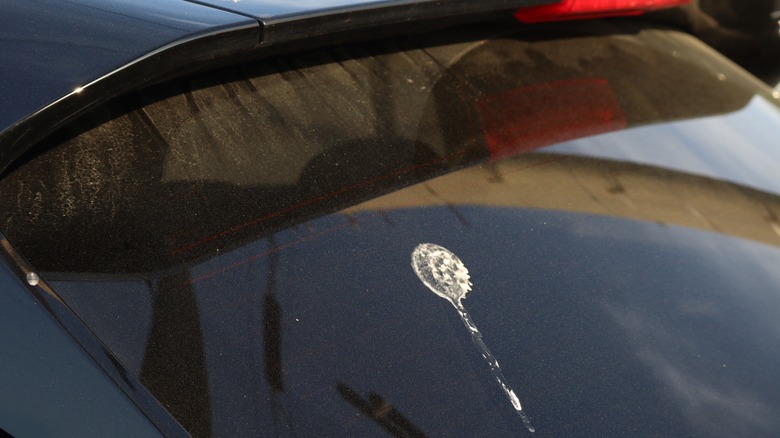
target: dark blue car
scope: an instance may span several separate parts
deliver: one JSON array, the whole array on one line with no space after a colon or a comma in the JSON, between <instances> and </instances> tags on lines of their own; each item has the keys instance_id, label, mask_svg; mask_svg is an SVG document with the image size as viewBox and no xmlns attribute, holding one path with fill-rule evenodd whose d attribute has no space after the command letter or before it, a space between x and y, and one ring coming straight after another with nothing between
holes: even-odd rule
<instances>
[{"instance_id":1,"label":"dark blue car","mask_svg":"<svg viewBox=\"0 0 780 438\"><path fill-rule=\"evenodd\" d=\"M5 1L0 26L0 249L0 429L11 436L546 436L780 436L780 95L691 34L680 22L682 1L494 0L327 0L285 4L274 0L41 1Z\"/></svg>"}]
</instances>

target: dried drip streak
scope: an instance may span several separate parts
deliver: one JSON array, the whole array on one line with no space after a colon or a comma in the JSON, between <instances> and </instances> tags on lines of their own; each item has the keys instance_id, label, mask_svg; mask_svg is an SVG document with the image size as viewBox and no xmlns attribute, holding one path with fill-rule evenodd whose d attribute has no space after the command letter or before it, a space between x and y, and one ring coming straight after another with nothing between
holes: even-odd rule
<instances>
[{"instance_id":1,"label":"dried drip streak","mask_svg":"<svg viewBox=\"0 0 780 438\"><path fill-rule=\"evenodd\" d=\"M437 295L448 300L455 308L462 321L469 331L473 342L488 364L492 374L518 414L526 428L531 432L535 432L529 418L522 409L520 401L509 385L501 370L498 362L483 341L482 335L461 302L471 290L471 284L468 270L459 258L453 253L445 248L434 244L424 243L417 246L412 253L412 268L423 283L433 292Z\"/></svg>"}]
</instances>

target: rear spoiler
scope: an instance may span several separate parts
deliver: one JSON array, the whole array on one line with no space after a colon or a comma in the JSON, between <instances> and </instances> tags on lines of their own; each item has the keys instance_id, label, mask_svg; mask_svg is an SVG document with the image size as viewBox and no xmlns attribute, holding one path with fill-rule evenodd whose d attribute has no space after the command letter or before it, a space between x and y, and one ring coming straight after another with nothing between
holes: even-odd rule
<instances>
[{"instance_id":1,"label":"rear spoiler","mask_svg":"<svg viewBox=\"0 0 780 438\"><path fill-rule=\"evenodd\" d=\"M418 22L450 20L461 22L482 20L486 17L508 17L519 8L533 7L553 4L560 0L329 0L289 2L285 4L272 0L227 1L221 0L185 0L190 2L221 9L256 19L262 26L261 46L267 46L341 34L353 35L378 28L395 28L396 32L402 32L404 26Z\"/></svg>"},{"instance_id":2,"label":"rear spoiler","mask_svg":"<svg viewBox=\"0 0 780 438\"><path fill-rule=\"evenodd\" d=\"M322 0L284 4L276 0L111 0L35 1L12 0L5 5L0 27L0 89L6 103L0 110L0 172L4 172L13 161L31 146L85 112L110 99L134 89L213 65L266 54L268 47L287 49L296 44L323 45L335 39L376 37L379 29L383 34L402 34L417 26L425 27L430 23L458 23L504 16L509 18L517 11L587 4L592 0Z\"/></svg>"}]
</instances>

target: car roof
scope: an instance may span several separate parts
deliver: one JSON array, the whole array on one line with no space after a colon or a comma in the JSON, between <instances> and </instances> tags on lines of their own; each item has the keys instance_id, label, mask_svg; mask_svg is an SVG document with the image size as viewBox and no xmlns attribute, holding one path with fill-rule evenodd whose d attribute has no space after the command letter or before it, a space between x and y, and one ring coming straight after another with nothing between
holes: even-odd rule
<instances>
[{"instance_id":1,"label":"car roof","mask_svg":"<svg viewBox=\"0 0 780 438\"><path fill-rule=\"evenodd\" d=\"M43 0L38 2L12 2L6 5L0 23L0 91L8 103L0 109L0 170L4 169L28 147L90 108L124 92L234 56L258 49L304 39L321 38L325 35L370 29L380 26L387 28L395 24L457 16L461 20L471 20L491 11L510 12L518 7L552 2L548 0L487 0L476 2L466 0L432 1L385 0L377 1L329 0L297 3L262 0L247 2L164 0L158 1L113 0L109 2L82 0L65 2Z\"/></svg>"}]
</instances>

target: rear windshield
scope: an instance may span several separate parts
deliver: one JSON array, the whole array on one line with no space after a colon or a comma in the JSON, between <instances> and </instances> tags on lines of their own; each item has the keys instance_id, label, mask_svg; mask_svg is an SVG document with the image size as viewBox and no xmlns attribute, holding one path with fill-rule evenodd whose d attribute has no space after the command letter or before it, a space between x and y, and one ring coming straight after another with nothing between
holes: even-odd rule
<instances>
[{"instance_id":1,"label":"rear windshield","mask_svg":"<svg viewBox=\"0 0 780 438\"><path fill-rule=\"evenodd\" d=\"M679 138L677 120L706 118L731 127L733 114L752 108L777 123L776 110L746 76L689 37L619 21L595 31L520 33L502 26L335 48L253 62L166 83L119 98L44 141L0 180L1 229L63 299L193 436L321 435L362 436L384 432L397 436L514 436L532 427L546 435L707 435L778 432L779 388L774 370L778 360L776 315L776 276L760 267L780 261L769 215L780 203L762 188L684 172L678 167L592 155L585 139L653 148L630 134L639 125L667 127L659 141ZM438 245L461 281L442 293L413 266L413 251L425 242ZM727 219L688 206L702 201L752 206Z\"/></svg>"}]
</instances>

